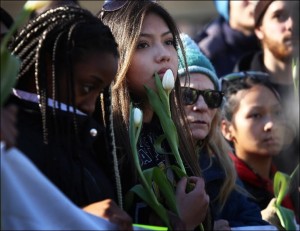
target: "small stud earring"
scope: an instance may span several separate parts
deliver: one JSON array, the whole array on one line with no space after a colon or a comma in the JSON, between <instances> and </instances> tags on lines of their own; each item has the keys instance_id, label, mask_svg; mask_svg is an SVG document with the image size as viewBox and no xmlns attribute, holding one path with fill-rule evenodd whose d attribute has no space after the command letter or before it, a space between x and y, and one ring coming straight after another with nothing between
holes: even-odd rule
<instances>
[{"instance_id":1,"label":"small stud earring","mask_svg":"<svg viewBox=\"0 0 300 231\"><path fill-rule=\"evenodd\" d=\"M194 110L192 111L194 111L198 110L197 109L196 105L195 107L194 105L192 109Z\"/></svg>"}]
</instances>

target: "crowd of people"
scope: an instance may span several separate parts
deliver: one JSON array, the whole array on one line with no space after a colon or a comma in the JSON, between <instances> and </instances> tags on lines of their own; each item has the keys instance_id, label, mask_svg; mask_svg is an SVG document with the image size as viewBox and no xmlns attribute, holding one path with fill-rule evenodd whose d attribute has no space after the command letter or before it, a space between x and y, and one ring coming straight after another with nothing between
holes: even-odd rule
<instances>
[{"instance_id":1,"label":"crowd of people","mask_svg":"<svg viewBox=\"0 0 300 231\"><path fill-rule=\"evenodd\" d=\"M95 16L76 1L53 1L50 5L32 13L29 20L14 35L6 48L21 61L16 83L1 109L1 201L1 226L4 230L25 229L41 229L132 230L138 228L134 224L166 226L150 204L138 197L133 199L130 207L126 205L132 188L141 183L134 158L129 134L131 105L140 109L143 115L142 126L136 148L141 169L146 172L155 167L162 169L175 187L174 194L177 213L166 207L171 230L230 230L234 227L249 226L264 226L284 228L272 205L276 199L273 189L275 172L279 170L290 175L299 163L299 71L295 72L299 66L299 30L296 23L299 3L294 1L214 1L221 16L207 25L195 38L181 32L172 16L158 1L122 1L106 0ZM156 145L165 132L147 94L146 86L156 91L155 73L162 79L169 69L174 75L175 83L170 95L170 114L178 134L179 152L188 176L177 178L169 168L177 163L173 155L161 154ZM295 215L295 224L299 223L299 174L295 175L288 193L281 204ZM13 19L1 7L1 40L13 23ZM165 150L170 150L170 144L162 142ZM164 200L159 201L167 206Z\"/></svg>"}]
</instances>

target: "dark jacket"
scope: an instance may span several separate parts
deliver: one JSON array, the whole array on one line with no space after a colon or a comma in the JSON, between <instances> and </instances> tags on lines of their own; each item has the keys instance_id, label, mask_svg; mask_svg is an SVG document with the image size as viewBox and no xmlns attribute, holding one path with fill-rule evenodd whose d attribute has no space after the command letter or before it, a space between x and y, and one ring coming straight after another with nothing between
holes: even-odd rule
<instances>
[{"instance_id":1,"label":"dark jacket","mask_svg":"<svg viewBox=\"0 0 300 231\"><path fill-rule=\"evenodd\" d=\"M226 177L223 169L222 169L218 160L216 157L209 157L209 155L204 152L201 152L199 160L206 186L206 190L210 198L211 204L211 208L214 220L223 219L228 220L230 227L244 226L267 225L269 224L261 219L260 208L245 195L235 190L231 192L222 210L220 210L220 203L215 200L220 191L222 184ZM240 186L244 188L239 178L236 183Z\"/></svg>"},{"instance_id":2,"label":"dark jacket","mask_svg":"<svg viewBox=\"0 0 300 231\"><path fill-rule=\"evenodd\" d=\"M247 36L236 30L232 29L226 20L222 17L219 17L213 21L206 26L203 30L194 37L194 39L204 53L210 60L215 68L218 76L220 77L224 75L232 72L237 61L246 53L261 50L257 39L255 35Z\"/></svg>"},{"instance_id":3,"label":"dark jacket","mask_svg":"<svg viewBox=\"0 0 300 231\"><path fill-rule=\"evenodd\" d=\"M249 166L243 161L233 154L229 154L234 163L238 174L243 183L250 194L253 195L258 205L260 206L261 210L265 209L271 200L274 196L273 186L273 182L271 179L273 179L276 171L276 168L273 164L270 171L270 179L265 179L258 174ZM283 206L292 210L295 211L293 204L289 195L287 195L282 202L282 206Z\"/></svg>"},{"instance_id":4,"label":"dark jacket","mask_svg":"<svg viewBox=\"0 0 300 231\"><path fill-rule=\"evenodd\" d=\"M31 102L19 99L13 96L10 101L18 106L17 127L19 133L16 146L27 156L28 156L44 175L51 181L72 201L80 207L102 200L109 198L115 200L115 191L112 182L113 175L108 169L110 165L105 159L107 155L105 137L103 133L104 128L91 118L87 116L76 115L78 136L75 135L74 124L74 114L69 112L61 111L56 110L56 121L54 121L51 112L47 120L52 122L48 128L48 145L44 144L43 139L43 130L42 119L40 109L36 103ZM92 137L90 133L91 128L97 129L98 133L97 137ZM57 123L61 129L54 129Z\"/></svg>"},{"instance_id":5,"label":"dark jacket","mask_svg":"<svg viewBox=\"0 0 300 231\"><path fill-rule=\"evenodd\" d=\"M263 61L263 54L260 50L260 52L255 52L249 53L241 57L236 64L234 70L235 72L246 71L257 71L264 72L268 73L267 69L264 64ZM280 96L284 107L287 111L289 107L291 102L291 99L294 98L294 85L292 84L281 84L275 83L271 81L273 86L278 92Z\"/></svg>"}]
</instances>

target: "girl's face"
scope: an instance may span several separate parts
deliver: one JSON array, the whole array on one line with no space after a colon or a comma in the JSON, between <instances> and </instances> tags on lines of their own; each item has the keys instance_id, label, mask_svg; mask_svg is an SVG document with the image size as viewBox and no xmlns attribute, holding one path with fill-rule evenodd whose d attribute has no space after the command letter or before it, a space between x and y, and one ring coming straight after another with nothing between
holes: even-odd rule
<instances>
[{"instance_id":1,"label":"girl's face","mask_svg":"<svg viewBox=\"0 0 300 231\"><path fill-rule=\"evenodd\" d=\"M146 16L142 25L141 33L139 37L135 52L132 59L127 75L127 79L130 92L139 97L145 98L146 94L143 86L146 85L155 90L154 73L157 72L161 78L162 78L167 69L171 69L175 77L177 75L178 67L178 57L174 42L174 37L164 20L159 15L152 13L146 14Z\"/></svg>"},{"instance_id":2,"label":"girl's face","mask_svg":"<svg viewBox=\"0 0 300 231\"><path fill-rule=\"evenodd\" d=\"M96 100L105 87L106 87L111 83L115 76L117 71L118 65L118 60L113 54L109 53L105 53L95 52L88 56L82 61L75 64L73 72L74 78L75 100L75 107L79 110L89 115L90 115L94 112ZM66 94L68 92L64 86L62 86L62 101L67 102Z\"/></svg>"},{"instance_id":3,"label":"girl's face","mask_svg":"<svg viewBox=\"0 0 300 231\"><path fill-rule=\"evenodd\" d=\"M266 87L261 85L256 85L249 89L242 90L237 93L235 97L240 100L239 106L233 117L233 123L228 127L235 147L236 153L241 156L254 155L266 156L277 155L281 150L283 146L283 138L284 120L280 103L277 99L272 91Z\"/></svg>"},{"instance_id":4,"label":"girl's face","mask_svg":"<svg viewBox=\"0 0 300 231\"><path fill-rule=\"evenodd\" d=\"M204 100L202 95L200 95L197 100L195 104L191 105L185 105L184 107L187 118L192 134L193 139L197 142L197 141L202 140L209 134L211 128L211 124L214 117L217 109L212 109L208 107ZM206 75L199 73L190 73L190 82L189 87L199 90L215 90L213 83ZM181 77L181 86L184 86L185 81Z\"/></svg>"}]
</instances>

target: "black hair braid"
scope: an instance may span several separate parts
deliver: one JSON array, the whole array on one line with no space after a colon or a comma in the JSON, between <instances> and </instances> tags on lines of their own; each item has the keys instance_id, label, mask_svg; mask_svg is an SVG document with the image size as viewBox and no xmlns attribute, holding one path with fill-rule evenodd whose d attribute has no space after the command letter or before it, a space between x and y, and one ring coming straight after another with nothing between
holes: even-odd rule
<instances>
[{"instance_id":1,"label":"black hair braid","mask_svg":"<svg viewBox=\"0 0 300 231\"><path fill-rule=\"evenodd\" d=\"M104 116L106 127L106 133L108 134L109 148L110 149L113 156L114 171L117 194L118 202L120 208L123 208L122 193L122 189L120 177L118 160L116 152L116 148L114 131L113 120L112 106L111 95L111 86L107 88L106 88L104 92Z\"/></svg>"},{"instance_id":2,"label":"black hair braid","mask_svg":"<svg viewBox=\"0 0 300 231\"><path fill-rule=\"evenodd\" d=\"M48 95L47 76L47 72L46 62L51 56L52 68L52 97L55 102L56 98L55 89L58 84L57 77L63 70L72 74L71 70L73 66L66 67L59 63L57 59L69 59L65 57L61 58L60 56L72 49L72 44L73 35L71 31L81 22L87 25L91 25L88 32L96 34L106 42L105 46L110 42L109 47L114 54L118 54L115 41L109 29L104 24L100 24L101 21L89 12L79 7L63 6L53 9L51 9L32 20L28 22L15 39L10 46L12 52L22 60L18 78L19 78L18 86L22 88L22 84L26 84L26 78L31 78L35 76L34 81L36 92L40 97L40 107L42 116L44 135L44 142L47 143L47 128L46 126ZM69 94L72 106L74 106L75 100L72 77L67 81L70 83ZM95 45L102 50L102 46L93 42L87 49L91 49L91 46ZM99 28L97 31L95 25L100 25L101 29L101 35L99 35ZM80 39L84 40L78 32L76 36ZM52 109L52 114L55 114L55 109ZM75 131L76 129L76 122L74 121ZM69 47L66 52L64 47ZM82 41L79 45L85 42L87 41ZM50 54L48 58L46 54Z\"/></svg>"}]
</instances>

